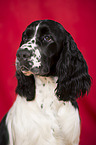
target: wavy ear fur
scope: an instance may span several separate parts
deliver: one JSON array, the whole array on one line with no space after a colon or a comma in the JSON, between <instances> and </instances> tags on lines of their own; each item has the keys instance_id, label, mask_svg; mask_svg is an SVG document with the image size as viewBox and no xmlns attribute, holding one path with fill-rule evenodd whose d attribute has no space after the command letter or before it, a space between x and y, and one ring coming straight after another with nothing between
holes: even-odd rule
<instances>
[{"instance_id":1,"label":"wavy ear fur","mask_svg":"<svg viewBox=\"0 0 96 145\"><path fill-rule=\"evenodd\" d=\"M33 75L27 76L26 76L22 73L20 73L16 72L16 77L18 81L17 88L16 89L16 93L20 95L21 97L25 97L27 100L28 101L34 100L35 96L35 80Z\"/></svg>"},{"instance_id":2,"label":"wavy ear fur","mask_svg":"<svg viewBox=\"0 0 96 145\"><path fill-rule=\"evenodd\" d=\"M77 97L83 96L87 93L88 94L91 84L91 78L89 74L88 73L88 68L86 62L83 57L83 56L79 50L78 50L77 46L72 37L68 32L65 32L65 38L63 44L63 49L61 53L59 61L57 63L56 69L57 68L58 79L57 83L58 83L57 87L57 91L56 93L60 100L66 101L71 100L71 101L75 101Z\"/></svg>"}]
</instances>

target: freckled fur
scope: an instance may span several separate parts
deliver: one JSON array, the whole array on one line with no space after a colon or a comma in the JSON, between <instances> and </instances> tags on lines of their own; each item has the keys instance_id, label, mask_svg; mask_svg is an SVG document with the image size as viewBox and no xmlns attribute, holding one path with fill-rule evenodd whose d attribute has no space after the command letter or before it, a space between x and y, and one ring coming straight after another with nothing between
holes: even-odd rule
<instances>
[{"instance_id":1,"label":"freckled fur","mask_svg":"<svg viewBox=\"0 0 96 145\"><path fill-rule=\"evenodd\" d=\"M64 145L72 143L76 143L76 145L79 141L78 135L79 137L80 133L80 126L79 128L80 123L78 111L78 109L75 109L70 102L65 102L64 106L63 101L59 102L55 95L56 82L57 78L46 78L46 80L42 77L36 77L36 95L35 100L31 102L27 102L26 99L18 95L16 101L13 106L10 110L7 117L6 122L7 125L9 130L10 138L10 142L12 142L8 145L12 145L15 141L15 145L35 145L33 144L39 145L40 143L48 145L52 144L53 145L58 145L60 142L60 145ZM32 135L31 133L34 129L34 133ZM41 108L42 103L43 104L43 108ZM10 123L12 128L11 130L10 125ZM47 82L50 81L50 84ZM45 86L42 85L45 83ZM67 116L67 120L65 119ZM13 132L13 134L10 133ZM20 120L18 119L21 118ZM71 121L66 121L69 120Z\"/></svg>"}]
</instances>

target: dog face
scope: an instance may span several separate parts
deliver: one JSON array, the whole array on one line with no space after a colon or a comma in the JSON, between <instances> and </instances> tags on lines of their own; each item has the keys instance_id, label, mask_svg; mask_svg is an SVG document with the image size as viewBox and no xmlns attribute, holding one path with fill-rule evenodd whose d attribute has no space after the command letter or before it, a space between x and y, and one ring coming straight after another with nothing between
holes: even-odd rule
<instances>
[{"instance_id":1,"label":"dog face","mask_svg":"<svg viewBox=\"0 0 96 145\"><path fill-rule=\"evenodd\" d=\"M56 91L56 95L58 96L60 100L65 100L63 101L69 100L73 100L73 101L77 98L86 94L86 91L88 94L91 84L91 78L89 74L88 73L88 68L86 62L81 53L78 49L77 46L72 37L63 27L62 25L54 21L50 20L39 20L41 21L36 21L29 25L25 31L24 31L21 42L20 47L17 52L16 67L18 75L23 73L23 74L28 76L32 74L44 76L57 76L58 78Z\"/></svg>"},{"instance_id":2,"label":"dog face","mask_svg":"<svg viewBox=\"0 0 96 145\"><path fill-rule=\"evenodd\" d=\"M64 29L59 23L49 20L44 20L42 21L38 21L34 22L30 25L27 28L24 32L22 37L22 41L18 50L17 53L16 65L17 71L25 73L25 75L29 73L27 72L32 72L28 74L30 75L31 73L35 74L42 75L47 75L51 73L52 74L54 69L54 72L57 72L55 71L56 65L56 63L60 56L61 46L61 44L63 40L63 33Z\"/></svg>"}]
</instances>

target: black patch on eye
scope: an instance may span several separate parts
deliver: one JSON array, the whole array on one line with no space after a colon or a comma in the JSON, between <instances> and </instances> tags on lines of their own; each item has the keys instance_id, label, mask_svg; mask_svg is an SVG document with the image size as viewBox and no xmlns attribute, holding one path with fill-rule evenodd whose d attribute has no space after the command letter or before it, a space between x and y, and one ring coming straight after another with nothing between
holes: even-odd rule
<instances>
[{"instance_id":1,"label":"black patch on eye","mask_svg":"<svg viewBox=\"0 0 96 145\"><path fill-rule=\"evenodd\" d=\"M32 29L28 28L23 32L22 39L22 41L20 45L20 46L24 43L28 42L34 35L34 33L35 31L31 28ZM30 44L32 43L27 43Z\"/></svg>"},{"instance_id":2,"label":"black patch on eye","mask_svg":"<svg viewBox=\"0 0 96 145\"><path fill-rule=\"evenodd\" d=\"M27 36L23 36L22 40L25 42L27 42L28 38Z\"/></svg>"},{"instance_id":3,"label":"black patch on eye","mask_svg":"<svg viewBox=\"0 0 96 145\"><path fill-rule=\"evenodd\" d=\"M34 34L34 30L30 29L27 29L26 34L28 37L32 37Z\"/></svg>"},{"instance_id":4,"label":"black patch on eye","mask_svg":"<svg viewBox=\"0 0 96 145\"><path fill-rule=\"evenodd\" d=\"M52 41L52 39L50 35L46 36L48 35L44 36L43 35L42 41L43 43L47 42L47 43Z\"/></svg>"},{"instance_id":5,"label":"black patch on eye","mask_svg":"<svg viewBox=\"0 0 96 145\"><path fill-rule=\"evenodd\" d=\"M49 36L45 36L44 39L46 41L51 41L51 37Z\"/></svg>"}]
</instances>

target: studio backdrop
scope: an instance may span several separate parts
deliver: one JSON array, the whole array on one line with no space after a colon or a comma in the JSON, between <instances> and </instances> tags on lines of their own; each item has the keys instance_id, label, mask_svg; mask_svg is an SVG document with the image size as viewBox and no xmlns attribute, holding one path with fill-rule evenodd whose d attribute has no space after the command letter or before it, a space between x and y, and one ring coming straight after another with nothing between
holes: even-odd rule
<instances>
[{"instance_id":1,"label":"studio backdrop","mask_svg":"<svg viewBox=\"0 0 96 145\"><path fill-rule=\"evenodd\" d=\"M87 98L87 94L84 98L78 99L78 101L81 119L81 137L80 145L96 145L96 1L94 0L39 0L4 0L0 1L0 121L2 118L7 112L10 108L14 102L16 98L15 90L17 83L17 81L15 75L15 66L16 52L19 46L21 41L22 33L31 22L36 20L43 19L51 19L57 21L62 24L67 31L71 34L77 44L77 45L79 49L82 53L84 57L85 58L89 68L89 73L91 76L93 80L92 81L92 86L88 96Z\"/></svg>"}]
</instances>

